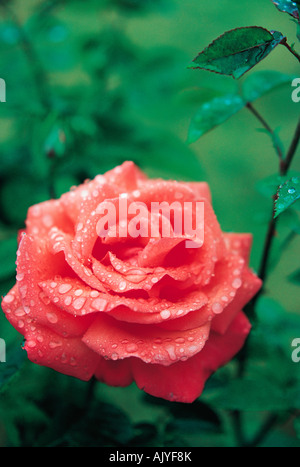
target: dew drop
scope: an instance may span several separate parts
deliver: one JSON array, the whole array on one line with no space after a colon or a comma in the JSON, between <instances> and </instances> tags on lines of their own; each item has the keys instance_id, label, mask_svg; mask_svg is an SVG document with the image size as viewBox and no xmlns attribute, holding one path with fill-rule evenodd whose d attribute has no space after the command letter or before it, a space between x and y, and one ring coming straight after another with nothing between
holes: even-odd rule
<instances>
[{"instance_id":1,"label":"dew drop","mask_svg":"<svg viewBox=\"0 0 300 467\"><path fill-rule=\"evenodd\" d=\"M72 298L71 296L67 296L64 301L65 305L68 306L72 303Z\"/></svg>"},{"instance_id":2,"label":"dew drop","mask_svg":"<svg viewBox=\"0 0 300 467\"><path fill-rule=\"evenodd\" d=\"M99 292L98 291L94 291L94 290L90 292L90 296L93 298L95 298L99 296Z\"/></svg>"},{"instance_id":3,"label":"dew drop","mask_svg":"<svg viewBox=\"0 0 300 467\"><path fill-rule=\"evenodd\" d=\"M176 313L177 316L181 316L184 312L184 310L178 310Z\"/></svg>"},{"instance_id":4,"label":"dew drop","mask_svg":"<svg viewBox=\"0 0 300 467\"><path fill-rule=\"evenodd\" d=\"M172 361L175 361L177 358L174 347L173 346L169 346L165 348L167 349L166 350L169 356Z\"/></svg>"},{"instance_id":5,"label":"dew drop","mask_svg":"<svg viewBox=\"0 0 300 467\"><path fill-rule=\"evenodd\" d=\"M181 344L179 343L184 343L185 341L185 339L180 337L178 338L177 339L176 337L175 342Z\"/></svg>"},{"instance_id":6,"label":"dew drop","mask_svg":"<svg viewBox=\"0 0 300 467\"><path fill-rule=\"evenodd\" d=\"M125 290L127 285L125 281L121 281L119 285L119 289L122 291L123 290Z\"/></svg>"},{"instance_id":7,"label":"dew drop","mask_svg":"<svg viewBox=\"0 0 300 467\"><path fill-rule=\"evenodd\" d=\"M63 284L59 287L58 291L60 294L64 294L68 292L72 289L72 286L69 284Z\"/></svg>"},{"instance_id":8,"label":"dew drop","mask_svg":"<svg viewBox=\"0 0 300 467\"><path fill-rule=\"evenodd\" d=\"M14 296L10 294L9 294L5 296L3 300L4 303L12 303L14 300Z\"/></svg>"},{"instance_id":9,"label":"dew drop","mask_svg":"<svg viewBox=\"0 0 300 467\"><path fill-rule=\"evenodd\" d=\"M27 292L27 286L25 285L21 287L20 286L19 291L22 299L23 297L23 299L26 298Z\"/></svg>"},{"instance_id":10,"label":"dew drop","mask_svg":"<svg viewBox=\"0 0 300 467\"><path fill-rule=\"evenodd\" d=\"M133 353L137 351L138 349L137 345L133 343L129 344L126 347L126 351L129 353Z\"/></svg>"},{"instance_id":11,"label":"dew drop","mask_svg":"<svg viewBox=\"0 0 300 467\"><path fill-rule=\"evenodd\" d=\"M97 299L92 302L92 307L96 309L96 310L103 311L105 308L107 304L107 301L104 299Z\"/></svg>"},{"instance_id":12,"label":"dew drop","mask_svg":"<svg viewBox=\"0 0 300 467\"><path fill-rule=\"evenodd\" d=\"M238 278L236 279L232 282L232 286L234 289L238 289L240 288L242 284L242 280Z\"/></svg>"},{"instance_id":13,"label":"dew drop","mask_svg":"<svg viewBox=\"0 0 300 467\"><path fill-rule=\"evenodd\" d=\"M79 298L75 300L74 299L73 306L76 311L77 310L81 310L83 307L86 301L87 300L83 297L84 298Z\"/></svg>"},{"instance_id":14,"label":"dew drop","mask_svg":"<svg viewBox=\"0 0 300 467\"><path fill-rule=\"evenodd\" d=\"M18 317L21 317L25 315L25 313L24 309L20 308L19 308L15 311L15 315Z\"/></svg>"},{"instance_id":15,"label":"dew drop","mask_svg":"<svg viewBox=\"0 0 300 467\"><path fill-rule=\"evenodd\" d=\"M56 314L54 313L47 313L46 316L48 320L51 324L54 324L58 322L58 318Z\"/></svg>"},{"instance_id":16,"label":"dew drop","mask_svg":"<svg viewBox=\"0 0 300 467\"><path fill-rule=\"evenodd\" d=\"M36 347L37 344L36 343L34 340L29 340L27 343L27 347L32 348Z\"/></svg>"},{"instance_id":17,"label":"dew drop","mask_svg":"<svg viewBox=\"0 0 300 467\"><path fill-rule=\"evenodd\" d=\"M163 319L167 319L171 316L171 312L170 311L166 309L166 310L161 311L160 314L161 318Z\"/></svg>"},{"instance_id":18,"label":"dew drop","mask_svg":"<svg viewBox=\"0 0 300 467\"><path fill-rule=\"evenodd\" d=\"M217 302L212 305L212 310L215 314L219 314L222 313L223 309L222 305L219 303Z\"/></svg>"},{"instance_id":19,"label":"dew drop","mask_svg":"<svg viewBox=\"0 0 300 467\"><path fill-rule=\"evenodd\" d=\"M74 293L74 295L78 297L82 295L83 294L83 290L81 289L77 289Z\"/></svg>"}]
</instances>

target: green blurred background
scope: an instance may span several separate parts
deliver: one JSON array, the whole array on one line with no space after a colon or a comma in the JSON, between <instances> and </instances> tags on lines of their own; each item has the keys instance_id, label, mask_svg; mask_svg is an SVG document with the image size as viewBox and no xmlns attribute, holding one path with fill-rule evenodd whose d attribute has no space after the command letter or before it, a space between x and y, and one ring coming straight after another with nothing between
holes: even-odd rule
<instances>
[{"instance_id":1,"label":"green blurred background","mask_svg":"<svg viewBox=\"0 0 300 467\"><path fill-rule=\"evenodd\" d=\"M0 10L0 77L5 79L7 87L7 102L0 105L0 295L4 295L14 283L17 230L23 227L27 209L31 205L61 194L76 185L127 160L133 160L151 176L187 180L205 180L210 184L215 210L224 231L252 232L254 236L252 267L258 269L272 201L257 189L257 182L278 171L278 163L271 141L265 133L257 131L260 125L246 109L190 146L186 142L190 121L200 104L217 90L220 94L235 91L243 82L202 71L186 69L192 59L214 39L224 32L235 27L256 25L280 31L287 35L290 43L295 41L296 27L288 15L279 13L270 0L252 0L251 5L235 0L223 0L219 2L202 2L198 0L97 0L75 1L2 0ZM299 237L288 243L283 255L279 257L279 250L289 234L284 223L279 228L275 246L274 265L266 286L267 293L291 313L299 313L299 294L297 286L287 279L299 265ZM291 87L287 85L260 99L256 105L273 128L279 128L283 144L288 148L299 114L299 105L291 101ZM298 63L283 47L278 47L267 59L257 66L257 70L275 70L298 75ZM134 419L152 417L152 408L138 402L138 396L133 388L123 390L106 388L108 400L116 398L127 409L134 397L137 409L131 412ZM20 338L0 313L0 335L10 345ZM49 373L36 369L37 375L41 371L46 382ZM297 157L293 169L300 170Z\"/></svg>"}]
</instances>

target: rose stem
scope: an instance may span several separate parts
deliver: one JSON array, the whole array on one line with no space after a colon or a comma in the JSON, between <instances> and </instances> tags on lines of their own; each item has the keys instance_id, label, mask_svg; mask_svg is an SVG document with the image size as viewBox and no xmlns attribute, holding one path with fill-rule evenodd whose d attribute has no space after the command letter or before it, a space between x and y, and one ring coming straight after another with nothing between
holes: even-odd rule
<instances>
[{"instance_id":1,"label":"rose stem","mask_svg":"<svg viewBox=\"0 0 300 467\"><path fill-rule=\"evenodd\" d=\"M280 43L284 46L289 50L289 52L295 56L300 63L300 55L287 43L287 39L285 37L284 40Z\"/></svg>"},{"instance_id":2,"label":"rose stem","mask_svg":"<svg viewBox=\"0 0 300 467\"><path fill-rule=\"evenodd\" d=\"M267 274L267 270L269 257L275 235L277 222L278 218L274 219L275 206L276 194L274 197L272 212L272 217L269 223L269 227L265 243L261 264L259 271L259 277L263 280L265 280ZM287 173L290 167L297 150L298 145L300 140L300 119L299 119L294 136L286 157L280 164L279 175L284 177ZM260 295L263 290L262 288L256 296L254 302L255 303L257 299Z\"/></svg>"},{"instance_id":3,"label":"rose stem","mask_svg":"<svg viewBox=\"0 0 300 467\"><path fill-rule=\"evenodd\" d=\"M278 218L274 219L275 201L275 195L272 210L272 215L267 233L259 273L259 277L263 280L265 280L267 273L268 262L275 235ZM300 139L300 118L299 120L291 144L286 157L280 160L279 174L282 176L286 175L290 167L298 147ZM257 445L265 436L277 421L277 415L271 414L251 445ZM238 376L241 377L244 375L247 357L248 343L248 339L238 356L238 361L239 365L238 370ZM255 306L257 301L264 289L262 288L245 309L247 315L250 319L255 320ZM233 411L232 417L235 433L242 430L242 425L241 414L236 415L238 411ZM241 432L237 438L239 444L244 440L243 436Z\"/></svg>"},{"instance_id":4,"label":"rose stem","mask_svg":"<svg viewBox=\"0 0 300 467\"><path fill-rule=\"evenodd\" d=\"M246 106L249 110L258 120L267 131L270 135L272 139L274 147L281 162L282 165L283 163L284 155L280 146L277 142L275 133L270 126L262 116L254 107L251 103L247 102Z\"/></svg>"}]
</instances>

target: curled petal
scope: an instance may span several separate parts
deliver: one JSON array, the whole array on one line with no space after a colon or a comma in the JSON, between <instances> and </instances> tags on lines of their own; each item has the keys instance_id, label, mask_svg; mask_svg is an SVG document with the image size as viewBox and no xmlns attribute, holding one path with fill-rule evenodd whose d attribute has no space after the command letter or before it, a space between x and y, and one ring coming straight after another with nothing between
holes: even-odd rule
<instances>
[{"instance_id":1,"label":"curled petal","mask_svg":"<svg viewBox=\"0 0 300 467\"><path fill-rule=\"evenodd\" d=\"M177 361L184 361L201 351L204 346L209 335L210 326L208 323L198 328L184 332L168 331L155 326L149 326L134 324L122 323L105 315L99 315L84 335L83 342L96 353L110 360L120 360L134 356L142 360L147 363L158 363L163 366L168 366L173 364Z\"/></svg>"}]
</instances>

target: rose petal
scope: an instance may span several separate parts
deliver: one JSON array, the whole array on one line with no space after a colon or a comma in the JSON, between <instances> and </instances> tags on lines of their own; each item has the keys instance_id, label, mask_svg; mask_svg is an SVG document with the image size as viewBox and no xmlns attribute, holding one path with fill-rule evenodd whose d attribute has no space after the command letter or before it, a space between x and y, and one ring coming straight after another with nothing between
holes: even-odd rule
<instances>
[{"instance_id":1,"label":"rose petal","mask_svg":"<svg viewBox=\"0 0 300 467\"><path fill-rule=\"evenodd\" d=\"M39 285L47 298L59 308L69 313L74 316L82 316L99 312L109 312L114 317L121 321L140 324L157 324L181 317L189 313L194 310L198 310L207 303L207 299L205 295L199 291L195 291L185 295L184 299L173 302L158 297L154 297L147 299L140 298L138 299L104 293L92 289L76 279L63 277L65 278L56 278L56 281L50 280L40 282ZM207 316L203 314L202 324L207 321Z\"/></svg>"},{"instance_id":2,"label":"rose petal","mask_svg":"<svg viewBox=\"0 0 300 467\"><path fill-rule=\"evenodd\" d=\"M105 315L99 315L84 335L83 342L95 352L102 356L111 360L117 360L127 358L134 356L142 360L147 363L154 363L159 362L160 365L167 366L172 365L174 362L190 358L201 350L209 336L210 324L207 323L201 327L184 332L170 332L155 326L122 323Z\"/></svg>"},{"instance_id":3,"label":"rose petal","mask_svg":"<svg viewBox=\"0 0 300 467\"><path fill-rule=\"evenodd\" d=\"M139 359L132 359L132 371L134 379L138 387L151 395L169 400L187 403L191 403L197 399L201 394L204 388L205 383L212 373L232 359L242 347L249 333L251 325L245 316L242 312L237 316L224 336L212 333L203 350L193 357L184 362L179 362L167 367L160 365L148 365Z\"/></svg>"},{"instance_id":4,"label":"rose petal","mask_svg":"<svg viewBox=\"0 0 300 467\"><path fill-rule=\"evenodd\" d=\"M122 360L112 361L114 360L106 360L101 357L97 357L100 359L99 363L95 372L95 378L100 381L110 386L124 387L128 386L133 382L133 378L131 368L131 360L130 358Z\"/></svg>"},{"instance_id":5,"label":"rose petal","mask_svg":"<svg viewBox=\"0 0 300 467\"><path fill-rule=\"evenodd\" d=\"M99 363L99 356L88 348L79 338L63 337L41 326L36 326L34 331L26 332L25 337L26 341L24 347L27 352L29 359L36 364L49 367L61 373L75 377L82 380L87 381L93 376Z\"/></svg>"},{"instance_id":6,"label":"rose petal","mask_svg":"<svg viewBox=\"0 0 300 467\"><path fill-rule=\"evenodd\" d=\"M56 274L61 274L64 263L58 255L55 259L48 250L45 242L38 242L29 236L25 234L20 243L18 252L17 269L17 277L19 294L25 314L35 322L54 330L58 333L68 336L76 336L82 334L91 322L89 317L76 319L70 315L57 308L42 291L38 284L42 280L51 277L54 283Z\"/></svg>"},{"instance_id":7,"label":"rose petal","mask_svg":"<svg viewBox=\"0 0 300 467\"><path fill-rule=\"evenodd\" d=\"M249 262L250 256L253 240L252 234L244 234L228 233L224 233L224 237L227 249L231 254L235 254L242 257L248 264Z\"/></svg>"},{"instance_id":8,"label":"rose petal","mask_svg":"<svg viewBox=\"0 0 300 467\"><path fill-rule=\"evenodd\" d=\"M125 161L122 165L118 166L111 170L107 172L104 176L108 183L113 184L119 187L122 192L126 192L138 188L139 185L144 183L147 179L147 176L131 161Z\"/></svg>"},{"instance_id":9,"label":"rose petal","mask_svg":"<svg viewBox=\"0 0 300 467\"><path fill-rule=\"evenodd\" d=\"M243 274L242 280L242 284L235 297L232 302L228 305L220 315L215 316L212 322L212 329L216 332L221 334L225 334L228 328L235 317L244 307L257 293L260 289L262 285L262 281L253 273L247 268Z\"/></svg>"},{"instance_id":10,"label":"rose petal","mask_svg":"<svg viewBox=\"0 0 300 467\"><path fill-rule=\"evenodd\" d=\"M33 206L29 208L26 221L26 232L31 235L38 236L42 239L47 235L53 226L55 226L63 231L67 233L72 233L74 230L73 224L72 224L67 216L63 206L58 200L51 200Z\"/></svg>"},{"instance_id":11,"label":"rose petal","mask_svg":"<svg viewBox=\"0 0 300 467\"><path fill-rule=\"evenodd\" d=\"M93 288L102 291L106 290L101 283L93 274L91 270L82 263L73 252L71 245L71 237L58 230L54 227L49 234L49 242L52 252L52 254L57 256L59 252L64 252L64 257L66 262L74 272L84 283L89 285Z\"/></svg>"}]
</instances>

